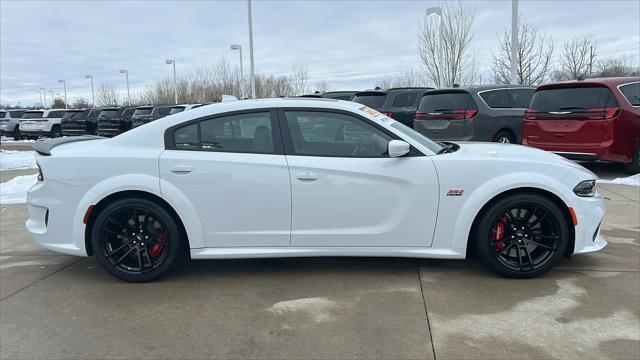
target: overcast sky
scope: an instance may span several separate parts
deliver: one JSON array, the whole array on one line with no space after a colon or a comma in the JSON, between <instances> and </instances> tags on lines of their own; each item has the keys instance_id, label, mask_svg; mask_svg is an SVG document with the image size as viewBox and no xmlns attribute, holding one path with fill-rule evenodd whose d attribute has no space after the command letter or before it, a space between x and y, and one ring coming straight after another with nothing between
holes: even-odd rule
<instances>
[{"instance_id":1,"label":"overcast sky","mask_svg":"<svg viewBox=\"0 0 640 360\"><path fill-rule=\"evenodd\" d=\"M59 79L66 79L69 103L80 96L91 99L90 82L81 75L92 74L96 82L110 82L126 93L125 78L117 71L123 67L129 70L132 91L146 87L153 80L170 75L172 70L164 61L170 58L176 60L178 76L195 68L213 66L223 55L231 65L238 66L238 54L229 49L229 44L238 43L243 46L245 74L249 68L247 1L14 1L0 0L0 103L29 105L39 101L38 88L45 88L50 103L50 91L63 93ZM269 1L253 0L255 67L257 73L287 74L298 64L306 65L312 82L325 79L332 90L371 88L380 78L391 77L404 69L420 67L417 52L417 35L426 7L439 5L436 1ZM519 5L522 18L552 36L557 43L556 53L560 52L562 42L576 35L591 33L597 39L600 57L628 55L640 63L640 1L547 1L521 0ZM491 51L497 48L497 35L510 25L511 1L469 1L476 9L474 42L485 83L490 79Z\"/></svg>"}]
</instances>

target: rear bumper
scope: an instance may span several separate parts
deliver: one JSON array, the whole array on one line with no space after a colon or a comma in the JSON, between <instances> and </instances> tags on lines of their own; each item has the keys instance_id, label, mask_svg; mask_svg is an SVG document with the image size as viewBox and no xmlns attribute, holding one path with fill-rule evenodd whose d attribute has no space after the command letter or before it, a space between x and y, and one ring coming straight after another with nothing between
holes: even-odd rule
<instances>
[{"instance_id":1,"label":"rear bumper","mask_svg":"<svg viewBox=\"0 0 640 360\"><path fill-rule=\"evenodd\" d=\"M594 146L568 146L565 144L548 144L530 143L525 136L523 139L522 144L555 153L566 158L574 160L594 161L598 160L614 162L626 162L622 159L630 156L619 155L613 151L613 141L604 142Z\"/></svg>"},{"instance_id":2,"label":"rear bumper","mask_svg":"<svg viewBox=\"0 0 640 360\"><path fill-rule=\"evenodd\" d=\"M122 131L118 128L98 128L97 131L97 135L100 136L112 137L117 135L121 133Z\"/></svg>"}]
</instances>

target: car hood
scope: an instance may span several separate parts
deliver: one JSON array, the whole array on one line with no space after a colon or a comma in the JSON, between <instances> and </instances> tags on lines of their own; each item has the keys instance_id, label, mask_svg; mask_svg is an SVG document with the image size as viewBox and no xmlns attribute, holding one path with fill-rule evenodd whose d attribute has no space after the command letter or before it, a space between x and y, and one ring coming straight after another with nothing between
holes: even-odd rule
<instances>
[{"instance_id":1,"label":"car hood","mask_svg":"<svg viewBox=\"0 0 640 360\"><path fill-rule=\"evenodd\" d=\"M535 148L521 145L496 143L466 142L452 142L460 146L459 150L453 153L446 154L470 159L483 160L488 160L493 159L498 161L503 160L516 160L524 164L529 163L538 163L551 164L565 167L572 168L586 172L596 178L598 177L587 169L576 163L553 153Z\"/></svg>"}]
</instances>

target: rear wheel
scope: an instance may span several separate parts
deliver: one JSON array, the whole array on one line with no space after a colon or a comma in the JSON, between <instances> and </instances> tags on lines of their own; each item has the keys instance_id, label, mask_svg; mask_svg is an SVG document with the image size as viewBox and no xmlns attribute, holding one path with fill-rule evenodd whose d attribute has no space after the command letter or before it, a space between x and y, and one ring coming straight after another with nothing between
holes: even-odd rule
<instances>
[{"instance_id":1,"label":"rear wheel","mask_svg":"<svg viewBox=\"0 0 640 360\"><path fill-rule=\"evenodd\" d=\"M530 278L538 276L548 271L553 267L566 251L569 235L568 224L560 208L554 203L545 197L534 194L518 194L501 199L489 206L479 220L475 236L477 252L484 265L501 275L514 278Z\"/></svg>"},{"instance_id":2,"label":"rear wheel","mask_svg":"<svg viewBox=\"0 0 640 360\"><path fill-rule=\"evenodd\" d=\"M513 135L506 131L499 131L494 138L494 142L505 143L512 144L510 143L515 143L516 141Z\"/></svg>"},{"instance_id":3,"label":"rear wheel","mask_svg":"<svg viewBox=\"0 0 640 360\"><path fill-rule=\"evenodd\" d=\"M51 138L55 138L60 137L63 135L60 126L55 125L51 130L50 135Z\"/></svg>"},{"instance_id":4,"label":"rear wheel","mask_svg":"<svg viewBox=\"0 0 640 360\"><path fill-rule=\"evenodd\" d=\"M138 198L118 200L104 208L97 217L92 230L91 239L95 256L102 267L112 275L119 279L130 282L145 282L154 280L162 276L175 265L181 258L184 242L177 223L173 215L157 203L146 199Z\"/></svg>"},{"instance_id":5,"label":"rear wheel","mask_svg":"<svg viewBox=\"0 0 640 360\"><path fill-rule=\"evenodd\" d=\"M625 170L632 175L640 173L640 141L639 141L634 154L632 158L632 162L628 164L625 164Z\"/></svg>"}]
</instances>

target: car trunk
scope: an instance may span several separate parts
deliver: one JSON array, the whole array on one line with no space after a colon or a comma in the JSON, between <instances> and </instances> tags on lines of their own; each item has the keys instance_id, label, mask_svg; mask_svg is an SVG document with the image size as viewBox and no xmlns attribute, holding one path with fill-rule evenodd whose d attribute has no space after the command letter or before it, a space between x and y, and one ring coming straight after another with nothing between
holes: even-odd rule
<instances>
[{"instance_id":1,"label":"car trunk","mask_svg":"<svg viewBox=\"0 0 640 360\"><path fill-rule=\"evenodd\" d=\"M574 86L563 86L539 89L533 96L530 107L525 114L524 130L526 144L534 146L549 146L558 145L566 147L584 147L597 146L612 136L613 121L620 112L615 97L607 87L593 84L582 84Z\"/></svg>"},{"instance_id":2,"label":"car trunk","mask_svg":"<svg viewBox=\"0 0 640 360\"><path fill-rule=\"evenodd\" d=\"M416 130L434 139L462 139L465 135L465 127L470 126L473 118L478 113L476 104L472 97L468 92L461 90L449 90L440 92L431 92L423 96L415 116L414 127Z\"/></svg>"}]
</instances>

